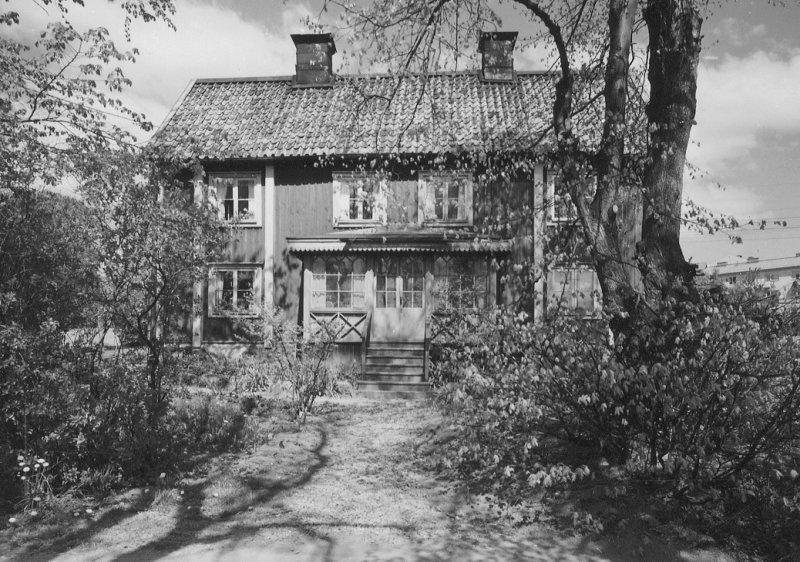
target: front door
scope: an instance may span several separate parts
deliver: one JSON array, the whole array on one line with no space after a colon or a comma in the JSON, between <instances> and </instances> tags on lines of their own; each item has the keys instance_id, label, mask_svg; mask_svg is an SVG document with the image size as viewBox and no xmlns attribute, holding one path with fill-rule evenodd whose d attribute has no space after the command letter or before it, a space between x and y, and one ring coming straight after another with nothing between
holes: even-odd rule
<instances>
[{"instance_id":1,"label":"front door","mask_svg":"<svg viewBox=\"0 0 800 562\"><path fill-rule=\"evenodd\" d=\"M378 257L375 270L375 302L371 330L371 341L402 342L423 341L425 336L425 316L424 311L425 289L425 280L424 263L421 257L407 256L387 256Z\"/></svg>"}]
</instances>

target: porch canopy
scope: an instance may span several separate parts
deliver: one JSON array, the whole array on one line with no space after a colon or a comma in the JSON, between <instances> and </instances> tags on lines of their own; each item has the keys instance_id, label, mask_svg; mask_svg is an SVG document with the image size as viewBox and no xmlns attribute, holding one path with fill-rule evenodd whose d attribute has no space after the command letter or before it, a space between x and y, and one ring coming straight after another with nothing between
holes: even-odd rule
<instances>
[{"instance_id":1,"label":"porch canopy","mask_svg":"<svg viewBox=\"0 0 800 562\"><path fill-rule=\"evenodd\" d=\"M455 253L506 253L512 249L512 241L461 230L410 228L399 230L383 227L374 227L362 229L341 230L314 237L287 238L288 250L294 253L349 252Z\"/></svg>"}]
</instances>

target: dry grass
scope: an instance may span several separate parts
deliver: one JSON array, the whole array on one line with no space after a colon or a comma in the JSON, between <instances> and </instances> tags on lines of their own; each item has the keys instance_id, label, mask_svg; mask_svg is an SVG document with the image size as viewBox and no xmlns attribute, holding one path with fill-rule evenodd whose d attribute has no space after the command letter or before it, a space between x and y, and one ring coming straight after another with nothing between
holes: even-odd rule
<instances>
[{"instance_id":1,"label":"dry grass","mask_svg":"<svg viewBox=\"0 0 800 562\"><path fill-rule=\"evenodd\" d=\"M640 532L601 539L561 532L529 515L542 505L520 505L499 516L494 501L471 496L465 485L441 479L429 468L438 464L431 456L448 436L436 409L422 402L373 402L350 398L325 400L304 429L284 425L280 419L261 419L264 442L250 451L214 457L198 473L158 486L128 491L99 506L93 518L63 519L0 531L0 559L149 560L392 560L730 560L715 550L692 551Z\"/></svg>"}]
</instances>

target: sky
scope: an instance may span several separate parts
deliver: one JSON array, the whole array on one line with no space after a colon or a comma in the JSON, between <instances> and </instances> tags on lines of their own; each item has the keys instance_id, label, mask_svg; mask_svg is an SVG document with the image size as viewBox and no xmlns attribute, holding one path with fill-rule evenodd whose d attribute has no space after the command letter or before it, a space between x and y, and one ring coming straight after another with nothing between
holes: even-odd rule
<instances>
[{"instance_id":1,"label":"sky","mask_svg":"<svg viewBox=\"0 0 800 562\"><path fill-rule=\"evenodd\" d=\"M709 236L686 228L682 235L683 252L696 263L791 256L800 253L800 32L800 3L796 0L783 0L791 6L772 6L768 0L726 1L709 13L703 25L703 46L698 79L698 109L688 158L697 172L685 176L684 196L718 214L733 215L740 223L769 221L764 231L750 226ZM162 22L133 25L132 43L139 51L136 63L124 68L134 86L122 96L128 106L145 113L157 127L194 78L293 75L295 49L289 35L307 30L301 20L318 15L322 0L293 1L259 0L176 0L175 31ZM103 26L125 43L119 4L101 0L85 0L85 8L73 8L69 16L75 27ZM0 32L31 36L49 20L60 16L56 8L42 6L33 0L0 1L0 10L12 9L21 12L20 27ZM537 51L523 50L516 55L515 66L518 70L540 70L548 67ZM521 23L506 6L501 11L507 22ZM729 235L742 237L744 244L732 244ZM503 30L516 30L515 25L504 23ZM139 133L139 141L147 141L147 134ZM786 222L786 226L773 225L773 221ZM340 52L348 47L337 43Z\"/></svg>"}]
</instances>

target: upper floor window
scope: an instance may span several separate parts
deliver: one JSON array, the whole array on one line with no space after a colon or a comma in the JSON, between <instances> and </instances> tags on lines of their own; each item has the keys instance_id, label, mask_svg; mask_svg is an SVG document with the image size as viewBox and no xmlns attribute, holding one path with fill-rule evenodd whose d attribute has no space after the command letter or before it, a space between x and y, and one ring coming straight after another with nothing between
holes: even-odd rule
<instances>
[{"instance_id":1,"label":"upper floor window","mask_svg":"<svg viewBox=\"0 0 800 562\"><path fill-rule=\"evenodd\" d=\"M261 218L259 197L260 191L258 187L260 183L260 178L257 174L247 173L219 173L209 175L210 195L216 202L220 218L227 221L236 221L244 225L253 225L257 226L261 224Z\"/></svg>"},{"instance_id":2,"label":"upper floor window","mask_svg":"<svg viewBox=\"0 0 800 562\"><path fill-rule=\"evenodd\" d=\"M566 188L562 181L562 176L558 171L547 169L546 174L547 198L547 204L550 220L557 223L574 221L577 217L577 211ZM586 196L589 202L593 199L596 191L596 177L592 175L589 179L590 184L589 191Z\"/></svg>"},{"instance_id":3,"label":"upper floor window","mask_svg":"<svg viewBox=\"0 0 800 562\"><path fill-rule=\"evenodd\" d=\"M257 268L220 268L212 268L209 286L209 315L214 316L255 316L257 312L258 297L257 293L259 272Z\"/></svg>"},{"instance_id":4,"label":"upper floor window","mask_svg":"<svg viewBox=\"0 0 800 562\"><path fill-rule=\"evenodd\" d=\"M377 173L367 172L338 172L333 174L333 220L334 226L356 226L360 225L385 222L386 210L386 180Z\"/></svg>"},{"instance_id":5,"label":"upper floor window","mask_svg":"<svg viewBox=\"0 0 800 562\"><path fill-rule=\"evenodd\" d=\"M427 172L420 175L419 189L420 215L422 221L426 223L457 224L471 224L473 216L472 207L473 188L471 175L467 173L449 172Z\"/></svg>"}]
</instances>

